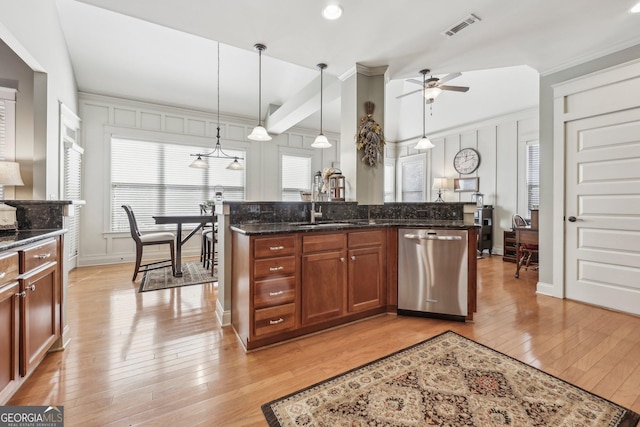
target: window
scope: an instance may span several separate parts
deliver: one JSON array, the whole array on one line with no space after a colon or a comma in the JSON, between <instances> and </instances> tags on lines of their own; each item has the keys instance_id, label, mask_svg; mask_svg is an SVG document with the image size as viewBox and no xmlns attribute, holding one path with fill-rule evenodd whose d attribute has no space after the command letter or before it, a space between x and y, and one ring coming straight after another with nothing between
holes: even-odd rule
<instances>
[{"instance_id":1,"label":"window","mask_svg":"<svg viewBox=\"0 0 640 427\"><path fill-rule=\"evenodd\" d=\"M385 159L384 168L384 202L395 202L395 159Z\"/></svg>"},{"instance_id":2,"label":"window","mask_svg":"<svg viewBox=\"0 0 640 427\"><path fill-rule=\"evenodd\" d=\"M529 215L531 210L539 205L539 161L540 157L539 150L539 143L533 143L527 144L527 176L526 180L527 184L527 207Z\"/></svg>"},{"instance_id":3,"label":"window","mask_svg":"<svg viewBox=\"0 0 640 427\"><path fill-rule=\"evenodd\" d=\"M398 176L399 196L401 202L422 202L426 200L426 181L427 159L426 154L418 154L398 159L398 168L397 172Z\"/></svg>"},{"instance_id":4,"label":"window","mask_svg":"<svg viewBox=\"0 0 640 427\"><path fill-rule=\"evenodd\" d=\"M15 96L16 90L8 88L0 87L0 160L13 160L15 147ZM4 189L2 185L0 185L0 200L5 199Z\"/></svg>"},{"instance_id":5,"label":"window","mask_svg":"<svg viewBox=\"0 0 640 427\"><path fill-rule=\"evenodd\" d=\"M310 192L312 176L311 171L311 157L302 155L282 154L281 180L282 186L282 201L301 201L301 196L300 192L305 191Z\"/></svg>"},{"instance_id":6,"label":"window","mask_svg":"<svg viewBox=\"0 0 640 427\"><path fill-rule=\"evenodd\" d=\"M226 158L208 158L209 169L190 168L189 164L194 160L189 154L206 151L206 147L199 147L176 144L127 139L113 137L111 143L111 231L129 231L129 225L126 215L121 207L124 203L131 205L141 230L159 229L151 216L159 214L199 214L199 204L205 201L213 200L216 189L222 186L224 200L245 200L245 175L243 171L225 169L231 160ZM245 151L225 149L226 154L245 158Z\"/></svg>"}]
</instances>

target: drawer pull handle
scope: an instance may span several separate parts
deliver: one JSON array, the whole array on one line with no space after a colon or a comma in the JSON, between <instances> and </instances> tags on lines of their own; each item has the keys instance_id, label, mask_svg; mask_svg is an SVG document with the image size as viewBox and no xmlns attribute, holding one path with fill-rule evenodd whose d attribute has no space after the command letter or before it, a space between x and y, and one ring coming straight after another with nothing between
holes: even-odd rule
<instances>
[{"instance_id":1,"label":"drawer pull handle","mask_svg":"<svg viewBox=\"0 0 640 427\"><path fill-rule=\"evenodd\" d=\"M354 260L355 262L356 258L355 256L351 256L351 260Z\"/></svg>"},{"instance_id":2,"label":"drawer pull handle","mask_svg":"<svg viewBox=\"0 0 640 427\"><path fill-rule=\"evenodd\" d=\"M2 278L3 280L6 275L6 272L2 272L1 274L0 272L0 281Z\"/></svg>"},{"instance_id":3,"label":"drawer pull handle","mask_svg":"<svg viewBox=\"0 0 640 427\"><path fill-rule=\"evenodd\" d=\"M17 293L14 295L19 298L21 297L24 298L26 297L26 291L21 291L23 292Z\"/></svg>"},{"instance_id":4,"label":"drawer pull handle","mask_svg":"<svg viewBox=\"0 0 640 427\"><path fill-rule=\"evenodd\" d=\"M30 285L32 286L28 286L27 285L26 290L32 290L30 291L34 292L36 291L36 287L35 284Z\"/></svg>"},{"instance_id":5,"label":"drawer pull handle","mask_svg":"<svg viewBox=\"0 0 640 427\"><path fill-rule=\"evenodd\" d=\"M51 255L50 253L46 253L46 254L35 255L34 258L41 260L49 258Z\"/></svg>"},{"instance_id":6,"label":"drawer pull handle","mask_svg":"<svg viewBox=\"0 0 640 427\"><path fill-rule=\"evenodd\" d=\"M283 318L280 318L276 320L270 320L269 323L271 325L276 325L281 323L285 321L284 320Z\"/></svg>"},{"instance_id":7,"label":"drawer pull handle","mask_svg":"<svg viewBox=\"0 0 640 427\"><path fill-rule=\"evenodd\" d=\"M269 271L279 271L284 270L284 267L283 266L280 266L276 267L271 267L270 266Z\"/></svg>"},{"instance_id":8,"label":"drawer pull handle","mask_svg":"<svg viewBox=\"0 0 640 427\"><path fill-rule=\"evenodd\" d=\"M280 290L282 291L273 292L269 292L269 296L276 296L283 295L284 293L284 291Z\"/></svg>"},{"instance_id":9,"label":"drawer pull handle","mask_svg":"<svg viewBox=\"0 0 640 427\"><path fill-rule=\"evenodd\" d=\"M271 249L269 250L274 251L279 251L284 249L284 246L273 246L269 248Z\"/></svg>"},{"instance_id":10,"label":"drawer pull handle","mask_svg":"<svg viewBox=\"0 0 640 427\"><path fill-rule=\"evenodd\" d=\"M343 256L342 258L341 256L340 261L344 263L345 262L345 258Z\"/></svg>"}]
</instances>

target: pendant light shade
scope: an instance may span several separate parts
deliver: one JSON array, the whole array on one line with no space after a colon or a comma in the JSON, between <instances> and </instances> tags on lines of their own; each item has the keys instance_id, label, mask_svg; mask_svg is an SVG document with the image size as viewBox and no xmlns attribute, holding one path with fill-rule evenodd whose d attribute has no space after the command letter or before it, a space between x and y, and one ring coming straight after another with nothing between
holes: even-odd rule
<instances>
[{"instance_id":1,"label":"pendant light shade","mask_svg":"<svg viewBox=\"0 0 640 427\"><path fill-rule=\"evenodd\" d=\"M216 143L214 149L210 152L205 154L199 153L195 154L191 154L191 156L197 157L189 166L193 168L204 169L208 169L209 165L207 161L202 158L219 158L234 159L227 167L227 169L238 170L242 170L244 166L237 160L245 160L242 158L226 154L222 149L220 141L221 136L220 135L220 43L218 43L217 52L217 126Z\"/></svg>"},{"instance_id":2,"label":"pendant light shade","mask_svg":"<svg viewBox=\"0 0 640 427\"><path fill-rule=\"evenodd\" d=\"M421 138L418 141L414 148L418 150L433 149L435 146L426 135L425 128L425 104L427 103L426 99L426 75L429 71L428 69L424 69L419 72L423 74L423 98L425 98L421 100L422 104L423 134Z\"/></svg>"},{"instance_id":3,"label":"pendant light shade","mask_svg":"<svg viewBox=\"0 0 640 427\"><path fill-rule=\"evenodd\" d=\"M262 62L262 52L266 50L266 46L262 44L257 44L253 46L259 53L259 112L258 116L259 120L258 124L248 136L248 139L258 141L269 141L272 139L262 124L261 103L262 103L261 96L261 84L262 76L261 78Z\"/></svg>"},{"instance_id":4,"label":"pendant light shade","mask_svg":"<svg viewBox=\"0 0 640 427\"><path fill-rule=\"evenodd\" d=\"M311 147L316 148L328 148L332 146L326 137L323 133L323 71L328 65L321 63L316 66L320 69L320 124L320 134L316 137L314 141L311 145Z\"/></svg>"}]
</instances>

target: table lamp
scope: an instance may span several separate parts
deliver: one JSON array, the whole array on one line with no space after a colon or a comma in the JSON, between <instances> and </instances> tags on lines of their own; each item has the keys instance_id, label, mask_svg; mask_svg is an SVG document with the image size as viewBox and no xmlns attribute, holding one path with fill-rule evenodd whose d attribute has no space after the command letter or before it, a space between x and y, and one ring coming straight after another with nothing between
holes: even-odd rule
<instances>
[{"instance_id":1,"label":"table lamp","mask_svg":"<svg viewBox=\"0 0 640 427\"><path fill-rule=\"evenodd\" d=\"M444 202L444 201L441 196L442 196L443 190L447 188L448 185L447 178L444 178L440 177L438 178L434 178L432 189L437 189L438 191L438 196L435 202Z\"/></svg>"},{"instance_id":2,"label":"table lamp","mask_svg":"<svg viewBox=\"0 0 640 427\"><path fill-rule=\"evenodd\" d=\"M3 187L12 186L25 185L20 174L20 166L18 162L0 161L0 183ZM17 230L16 208L5 204L0 201L0 230ZM3 192L3 200L4 198L4 190Z\"/></svg>"}]
</instances>

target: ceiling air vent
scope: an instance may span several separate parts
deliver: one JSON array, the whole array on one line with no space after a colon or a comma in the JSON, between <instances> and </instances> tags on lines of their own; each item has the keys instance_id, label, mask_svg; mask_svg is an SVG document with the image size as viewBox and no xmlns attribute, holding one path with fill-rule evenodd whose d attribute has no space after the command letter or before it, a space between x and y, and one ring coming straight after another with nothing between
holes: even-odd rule
<instances>
[{"instance_id":1,"label":"ceiling air vent","mask_svg":"<svg viewBox=\"0 0 640 427\"><path fill-rule=\"evenodd\" d=\"M457 23L450 28L442 32L441 34L449 37L453 36L465 28L481 20L480 18L473 14L469 15L462 20Z\"/></svg>"}]
</instances>

